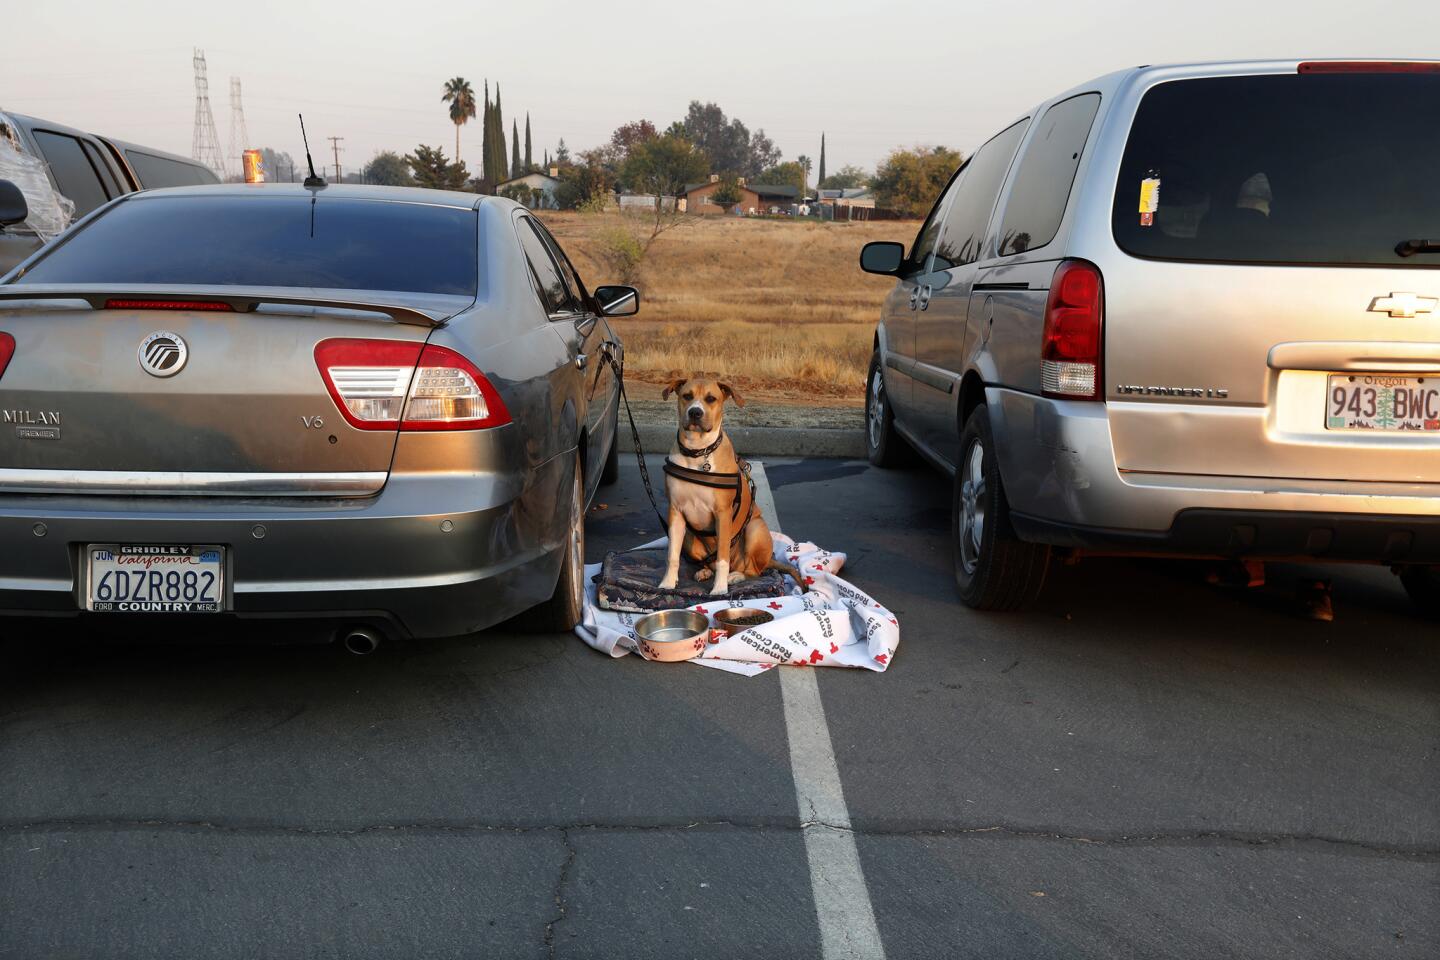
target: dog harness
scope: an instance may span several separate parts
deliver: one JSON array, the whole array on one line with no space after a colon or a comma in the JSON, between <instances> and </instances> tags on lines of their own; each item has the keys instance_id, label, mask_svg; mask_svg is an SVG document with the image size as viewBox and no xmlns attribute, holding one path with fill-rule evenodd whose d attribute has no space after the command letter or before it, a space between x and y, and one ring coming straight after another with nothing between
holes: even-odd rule
<instances>
[{"instance_id":1,"label":"dog harness","mask_svg":"<svg viewBox=\"0 0 1440 960\"><path fill-rule=\"evenodd\" d=\"M755 486L748 462L737 455L738 472L713 472L710 468L709 456L718 448L725 438L723 430L715 441L706 448L698 450L686 447L683 442L683 436L677 432L677 445L683 455L693 458L705 458L701 469L690 468L666 459L662 467L665 474L678 480L716 489L733 490L735 494L731 523L738 521L730 546L731 550L740 539L754 514ZM707 530L698 529L685 520L687 530L706 545L705 540L715 540L719 533L713 526ZM718 555L718 540L700 562L702 565L712 562Z\"/></svg>"}]
</instances>

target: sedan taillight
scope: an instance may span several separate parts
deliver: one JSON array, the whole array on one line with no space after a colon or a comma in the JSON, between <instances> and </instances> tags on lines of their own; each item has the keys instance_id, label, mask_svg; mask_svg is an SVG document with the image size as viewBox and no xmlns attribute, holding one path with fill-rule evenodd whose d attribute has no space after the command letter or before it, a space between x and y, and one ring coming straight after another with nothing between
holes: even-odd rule
<instances>
[{"instance_id":1,"label":"sedan taillight","mask_svg":"<svg viewBox=\"0 0 1440 960\"><path fill-rule=\"evenodd\" d=\"M1067 260L1059 265L1051 283L1043 325L1041 367L1042 391L1047 396L1072 399L1100 399L1100 376L1103 320L1103 282L1098 268L1085 261Z\"/></svg>"},{"instance_id":2,"label":"sedan taillight","mask_svg":"<svg viewBox=\"0 0 1440 960\"><path fill-rule=\"evenodd\" d=\"M3 376L8 364L14 353L15 349L15 341L12 335L0 331L0 376Z\"/></svg>"},{"instance_id":3,"label":"sedan taillight","mask_svg":"<svg viewBox=\"0 0 1440 960\"><path fill-rule=\"evenodd\" d=\"M359 339L329 339L317 344L314 358L331 395L345 419L357 429L446 430L474 430L502 425L511 421L507 408L489 380L465 357L449 348L412 342Z\"/></svg>"}]
</instances>

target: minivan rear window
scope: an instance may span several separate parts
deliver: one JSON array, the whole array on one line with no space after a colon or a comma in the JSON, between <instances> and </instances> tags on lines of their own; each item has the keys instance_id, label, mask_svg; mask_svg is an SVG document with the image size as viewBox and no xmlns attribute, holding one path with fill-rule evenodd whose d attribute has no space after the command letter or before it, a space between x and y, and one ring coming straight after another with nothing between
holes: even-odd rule
<instances>
[{"instance_id":1,"label":"minivan rear window","mask_svg":"<svg viewBox=\"0 0 1440 960\"><path fill-rule=\"evenodd\" d=\"M1121 166L1113 210L1113 234L1122 249L1137 256L1173 260L1252 263L1423 266L1440 266L1440 253L1419 253L1403 258L1396 250L1404 241L1440 237L1440 182L1433 169L1440 145L1440 73L1268 75L1180 80L1160 84L1146 93L1137 111Z\"/></svg>"},{"instance_id":2,"label":"minivan rear window","mask_svg":"<svg viewBox=\"0 0 1440 960\"><path fill-rule=\"evenodd\" d=\"M119 203L65 239L29 268L18 282L49 283L232 285L392 291L473 296L478 292L478 225L475 210L437 205L341 198L249 195L151 196Z\"/></svg>"}]
</instances>

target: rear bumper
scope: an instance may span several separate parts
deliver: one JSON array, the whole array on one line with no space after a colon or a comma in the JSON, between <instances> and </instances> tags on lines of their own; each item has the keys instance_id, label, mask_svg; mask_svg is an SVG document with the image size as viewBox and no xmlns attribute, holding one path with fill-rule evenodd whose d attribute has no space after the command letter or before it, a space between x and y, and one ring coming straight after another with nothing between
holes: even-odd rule
<instances>
[{"instance_id":1,"label":"rear bumper","mask_svg":"<svg viewBox=\"0 0 1440 960\"><path fill-rule=\"evenodd\" d=\"M1121 552L1219 556L1308 557L1362 561L1440 563L1440 483L1386 483L1121 472L1116 466L1105 404L1055 400L1001 388L987 388L986 395L1003 480L1017 531L1022 538L1066 546Z\"/></svg>"},{"instance_id":2,"label":"rear bumper","mask_svg":"<svg viewBox=\"0 0 1440 960\"><path fill-rule=\"evenodd\" d=\"M1380 516L1334 513L1305 513L1192 509L1182 511L1168 530L1156 532L1082 526L1011 513L1012 524L1021 539L1105 553L1362 562L1440 564L1440 517Z\"/></svg>"},{"instance_id":3,"label":"rear bumper","mask_svg":"<svg viewBox=\"0 0 1440 960\"><path fill-rule=\"evenodd\" d=\"M0 615L77 615L82 611L83 547L89 543L210 543L226 545L229 562L229 607L233 616L381 620L402 636L423 637L455 636L489 627L547 599L553 591L563 553L567 497L574 453L557 457L521 475L442 474L393 478L376 497L328 500L189 498L4 496L0 504Z\"/></svg>"}]
</instances>

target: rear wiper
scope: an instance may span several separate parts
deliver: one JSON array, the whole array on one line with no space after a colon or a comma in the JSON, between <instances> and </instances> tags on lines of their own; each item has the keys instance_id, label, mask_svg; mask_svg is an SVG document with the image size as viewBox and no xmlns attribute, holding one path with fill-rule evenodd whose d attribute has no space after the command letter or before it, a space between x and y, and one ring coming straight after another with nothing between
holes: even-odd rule
<instances>
[{"instance_id":1,"label":"rear wiper","mask_svg":"<svg viewBox=\"0 0 1440 960\"><path fill-rule=\"evenodd\" d=\"M1401 241L1394 250L1401 257L1409 257L1419 253L1440 253L1440 240L1426 239L1407 239Z\"/></svg>"}]
</instances>

